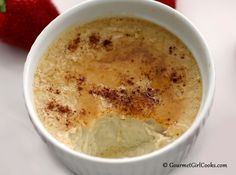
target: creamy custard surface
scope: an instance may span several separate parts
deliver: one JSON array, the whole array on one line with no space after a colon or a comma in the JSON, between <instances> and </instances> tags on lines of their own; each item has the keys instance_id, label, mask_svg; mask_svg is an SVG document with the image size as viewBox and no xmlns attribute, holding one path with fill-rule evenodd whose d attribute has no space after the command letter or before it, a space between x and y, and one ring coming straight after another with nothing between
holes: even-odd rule
<instances>
[{"instance_id":1,"label":"creamy custard surface","mask_svg":"<svg viewBox=\"0 0 236 175\"><path fill-rule=\"evenodd\" d=\"M196 116L200 105L202 94L201 78L198 66L193 56L186 46L174 35L160 26L144 20L125 17L120 18L116 17L96 20L79 26L72 27L60 35L49 47L40 60L35 74L33 88L35 107L39 117L46 129L58 140L70 148L93 156L114 158L131 157L145 154L159 149L176 139L190 127Z\"/></svg>"}]
</instances>

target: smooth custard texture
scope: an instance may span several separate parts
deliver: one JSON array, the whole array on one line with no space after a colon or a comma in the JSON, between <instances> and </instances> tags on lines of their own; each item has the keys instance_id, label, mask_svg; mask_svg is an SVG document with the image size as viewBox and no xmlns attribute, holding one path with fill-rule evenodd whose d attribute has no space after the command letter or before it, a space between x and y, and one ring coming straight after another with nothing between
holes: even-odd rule
<instances>
[{"instance_id":1,"label":"smooth custard texture","mask_svg":"<svg viewBox=\"0 0 236 175\"><path fill-rule=\"evenodd\" d=\"M123 18L111 18L96 20L78 27L73 27L62 34L51 45L39 62L34 79L34 93L35 107L42 122L48 131L57 139L74 150L95 156L116 158L137 156L151 152L160 148L173 141L190 127L199 109L202 93L201 77L197 63L188 49L178 38L158 25L139 19L121 17Z\"/></svg>"}]
</instances>

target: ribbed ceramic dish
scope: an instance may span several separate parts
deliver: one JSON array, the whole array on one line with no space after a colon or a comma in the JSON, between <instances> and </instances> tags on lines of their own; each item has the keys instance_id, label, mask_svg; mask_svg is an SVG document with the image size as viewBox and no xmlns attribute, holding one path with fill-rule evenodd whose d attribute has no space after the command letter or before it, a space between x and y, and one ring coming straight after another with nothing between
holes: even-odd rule
<instances>
[{"instance_id":1,"label":"ribbed ceramic dish","mask_svg":"<svg viewBox=\"0 0 236 175\"><path fill-rule=\"evenodd\" d=\"M24 93L26 105L32 122L39 134L49 147L67 167L77 174L82 175L166 175L172 169L163 167L163 163L168 163L172 162L179 163L188 153L190 149L195 142L200 130L204 124L207 117L213 100L215 84L215 77L214 66L206 43L202 36L189 20L181 14L173 9L160 3L149 0L142 0L138 1L132 0L87 0L62 14L49 24L37 38L28 55L24 70ZM70 26L82 24L98 18L107 17L112 16L126 16L139 18L148 20L164 27L176 35L186 44L193 54L199 66L202 77L203 87L203 96L200 109L194 122L190 128L180 137L172 143L159 150L146 155L132 158L118 159L109 159L94 157L73 151L59 142L49 134L40 121L34 108L32 94L32 89L33 77L38 61L53 40L62 32Z\"/></svg>"}]
</instances>

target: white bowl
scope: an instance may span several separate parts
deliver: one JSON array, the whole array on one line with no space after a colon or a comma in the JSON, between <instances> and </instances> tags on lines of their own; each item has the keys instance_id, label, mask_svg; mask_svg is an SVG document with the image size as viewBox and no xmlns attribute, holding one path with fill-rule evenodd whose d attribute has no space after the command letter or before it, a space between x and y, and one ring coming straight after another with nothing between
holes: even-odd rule
<instances>
[{"instance_id":1,"label":"white bowl","mask_svg":"<svg viewBox=\"0 0 236 175\"><path fill-rule=\"evenodd\" d=\"M173 9L160 3L148 0L137 1L117 0L87 0L62 14L49 24L38 37L32 47L28 55L24 70L24 93L26 105L32 122L39 134L49 147L67 167L77 174L84 175L163 175L167 174L172 169L163 167L163 163L168 163L172 162L179 163L187 154L192 146L195 142L200 130L209 114L209 112L213 99L215 84L215 75L213 62L206 44L202 36L189 20L181 14ZM172 143L157 151L139 157L119 159L112 159L93 157L82 153L76 152L68 148L58 141L51 135L49 134L40 121L35 110L32 91L33 77L39 60L50 44L59 34L72 25L78 25L99 18L109 16L127 16L140 18L149 20L166 28L180 38L189 48L195 57L200 69L203 85L203 95L201 105L197 116L191 127L185 133Z\"/></svg>"}]
</instances>

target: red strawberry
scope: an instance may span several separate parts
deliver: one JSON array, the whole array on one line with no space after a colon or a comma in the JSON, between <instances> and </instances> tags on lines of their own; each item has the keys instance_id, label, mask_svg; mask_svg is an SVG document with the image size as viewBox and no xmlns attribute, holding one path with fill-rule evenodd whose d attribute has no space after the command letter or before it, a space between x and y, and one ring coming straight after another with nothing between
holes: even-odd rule
<instances>
[{"instance_id":1,"label":"red strawberry","mask_svg":"<svg viewBox=\"0 0 236 175\"><path fill-rule=\"evenodd\" d=\"M176 0L156 0L167 5L173 8L176 8Z\"/></svg>"},{"instance_id":2,"label":"red strawberry","mask_svg":"<svg viewBox=\"0 0 236 175\"><path fill-rule=\"evenodd\" d=\"M4 42L24 49L29 50L36 38L46 25L56 17L60 14L50 0L0 0L0 39Z\"/></svg>"}]
</instances>

